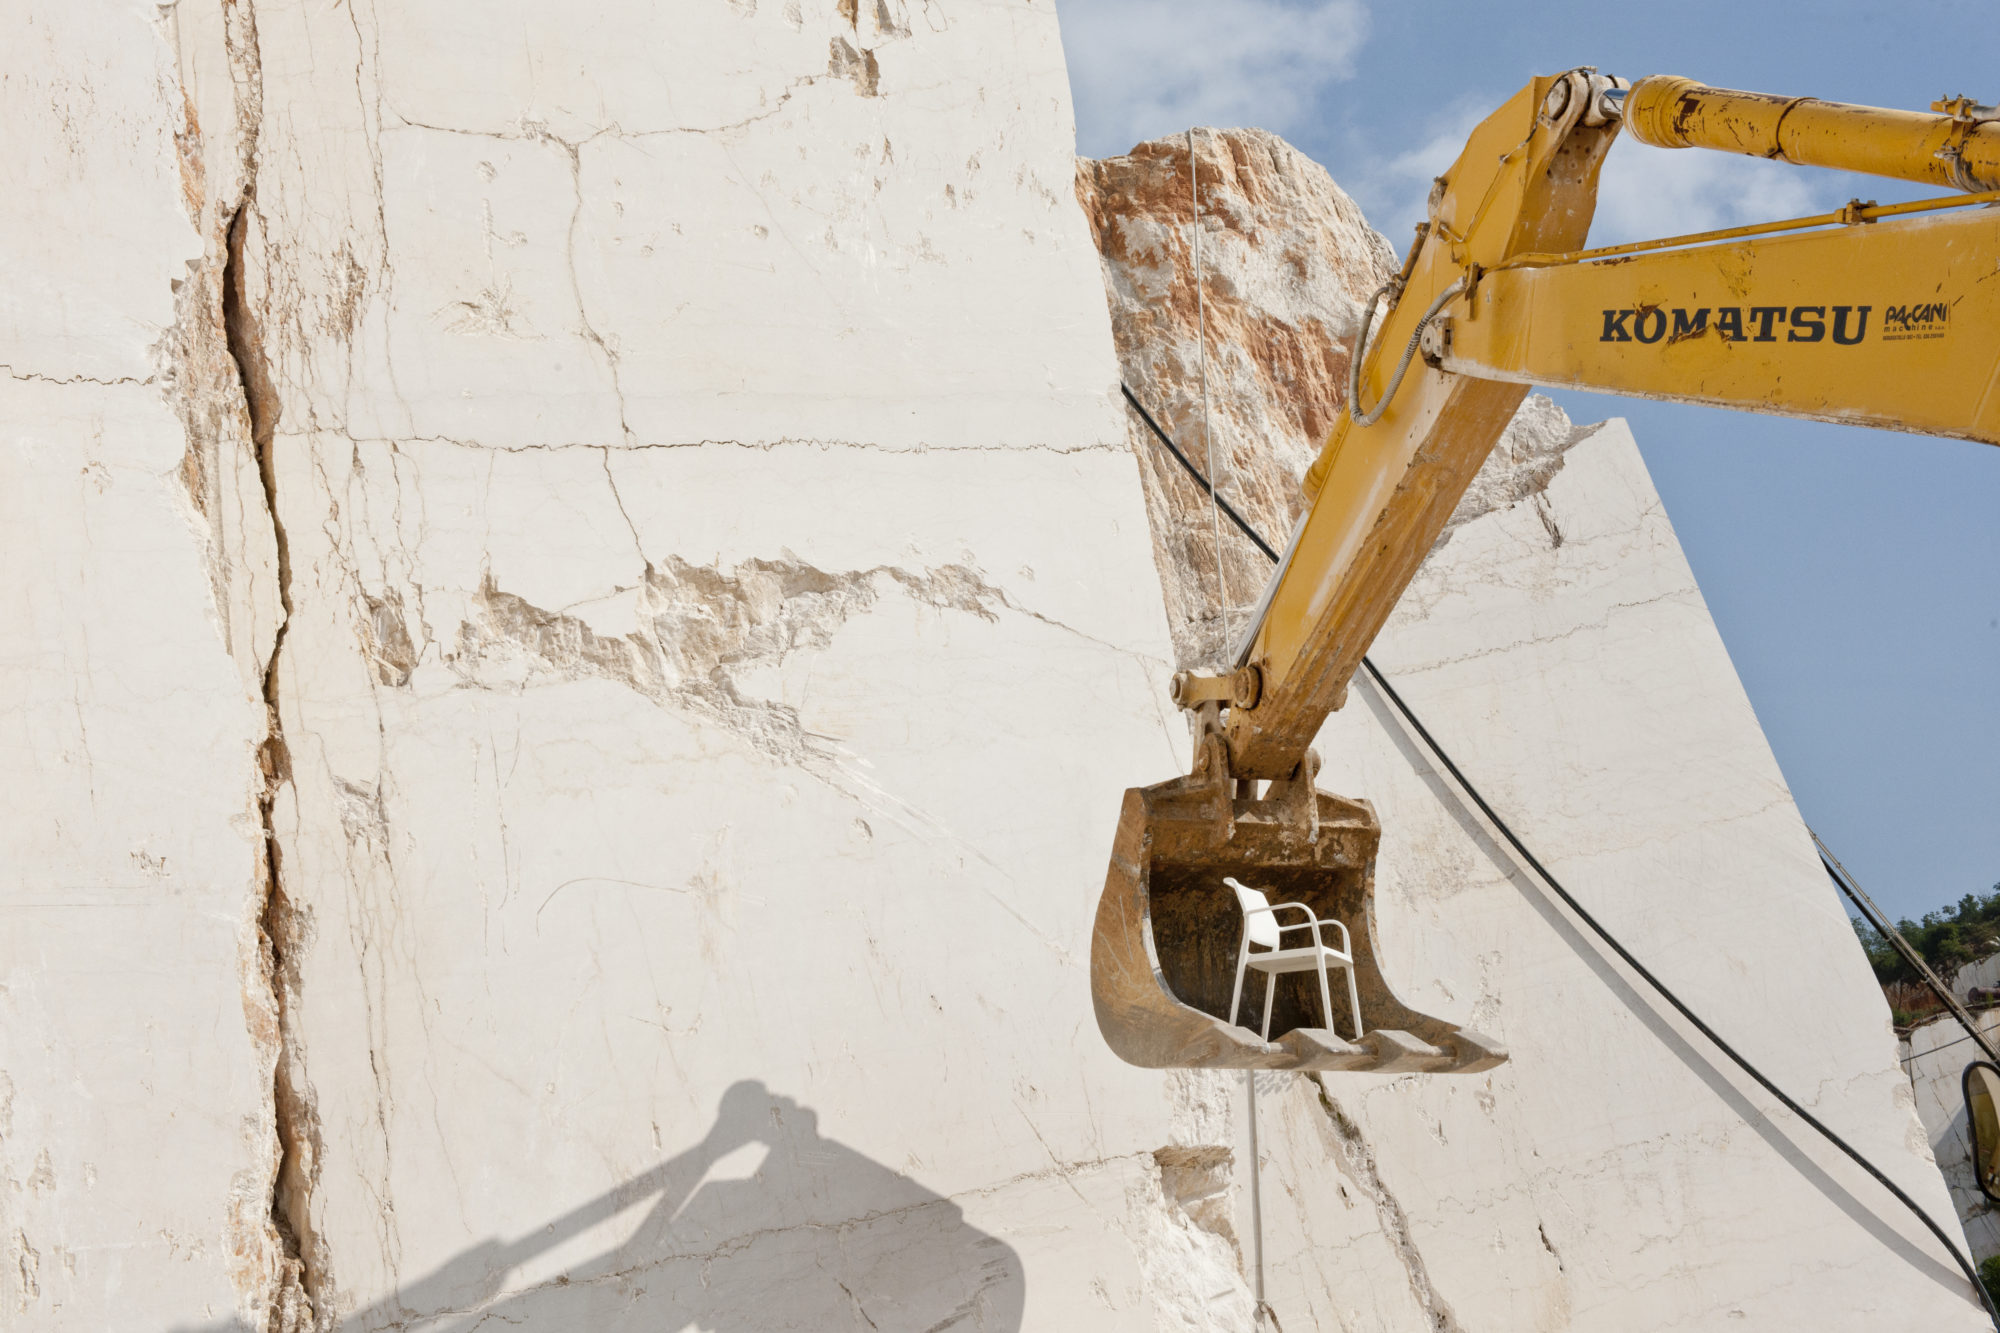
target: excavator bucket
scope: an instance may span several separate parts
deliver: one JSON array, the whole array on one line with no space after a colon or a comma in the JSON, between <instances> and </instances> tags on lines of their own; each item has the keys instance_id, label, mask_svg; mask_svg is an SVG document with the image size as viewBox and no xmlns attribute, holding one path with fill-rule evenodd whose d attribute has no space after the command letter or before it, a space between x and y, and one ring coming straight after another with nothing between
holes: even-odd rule
<instances>
[{"instance_id":1,"label":"excavator bucket","mask_svg":"<svg viewBox=\"0 0 2000 1333\"><path fill-rule=\"evenodd\" d=\"M1478 1072L1501 1064L1507 1056L1493 1041L1402 1004L1380 971L1374 935L1373 868L1381 830L1370 805L1317 791L1311 782L1317 759L1309 758L1295 781L1272 783L1263 796L1227 777L1206 750L1193 776L1127 791L1095 926L1091 972L1094 1005L1101 1033L1117 1056L1140 1067L1450 1072ZM1262 1040L1264 977L1253 970L1244 982L1240 1026L1228 1021L1244 920L1225 875L1262 890L1271 902L1304 902L1319 918L1343 921L1350 932L1364 1035L1353 1041L1345 1004L1336 1004L1335 1019L1349 1035L1323 1028L1317 977L1309 971L1279 976L1268 1042Z\"/></svg>"}]
</instances>

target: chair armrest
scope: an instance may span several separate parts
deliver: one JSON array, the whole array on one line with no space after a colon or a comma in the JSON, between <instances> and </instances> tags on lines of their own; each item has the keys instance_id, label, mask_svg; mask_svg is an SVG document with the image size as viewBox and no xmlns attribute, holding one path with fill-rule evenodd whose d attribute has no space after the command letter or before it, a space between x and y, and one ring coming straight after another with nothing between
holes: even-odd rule
<instances>
[{"instance_id":1,"label":"chair armrest","mask_svg":"<svg viewBox=\"0 0 2000 1333\"><path fill-rule=\"evenodd\" d=\"M1283 908L1295 908L1305 913L1308 920L1290 925L1278 924L1280 932L1312 928L1316 943L1324 947L1324 941L1318 930L1323 925L1330 925L1339 930L1342 941L1342 953L1352 958L1351 937L1344 923L1333 917L1319 918L1308 905L1300 902L1288 902L1273 905L1270 910L1274 913Z\"/></svg>"}]
</instances>

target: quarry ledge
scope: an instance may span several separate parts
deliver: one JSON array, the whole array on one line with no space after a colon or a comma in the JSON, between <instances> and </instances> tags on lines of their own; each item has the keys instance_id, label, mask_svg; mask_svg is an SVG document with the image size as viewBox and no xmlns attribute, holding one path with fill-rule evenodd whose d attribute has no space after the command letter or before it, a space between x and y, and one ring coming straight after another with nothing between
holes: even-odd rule
<instances>
[{"instance_id":1,"label":"quarry ledge","mask_svg":"<svg viewBox=\"0 0 2000 1333\"><path fill-rule=\"evenodd\" d=\"M699 713L753 709L789 712L783 705L740 697L732 682L720 689L716 678L822 643L848 621L873 609L883 593L894 588L916 604L992 622L1007 611L1143 664L1164 668L1164 660L1108 641L1024 605L974 567L950 562L916 571L888 564L848 570L825 570L793 557L738 560L727 572L719 565L698 565L670 555L657 562L648 557L636 587L648 601L652 625L625 635L600 635L568 608L552 610L534 605L488 578L477 594L478 620L462 621L444 660L465 687L493 689L496 683L481 678L480 661L502 643L524 651L556 680L610 679L655 702L689 706ZM691 653L679 651L684 616L751 608L772 584L778 589L777 608L768 622L746 619L751 628L732 642L700 642Z\"/></svg>"},{"instance_id":2,"label":"quarry ledge","mask_svg":"<svg viewBox=\"0 0 2000 1333\"><path fill-rule=\"evenodd\" d=\"M1382 1226L1382 1237L1389 1242L1405 1272L1411 1293L1423 1311L1433 1333L1464 1333L1463 1326L1435 1288L1420 1248L1416 1244L1407 1212L1380 1176L1375 1154L1358 1122L1349 1116L1327 1089L1324 1074L1313 1078L1318 1101L1339 1150L1338 1167L1373 1203Z\"/></svg>"},{"instance_id":3,"label":"quarry ledge","mask_svg":"<svg viewBox=\"0 0 2000 1333\"><path fill-rule=\"evenodd\" d=\"M551 132L546 123L524 117L499 129L446 125L417 120L391 109L397 123L383 126L384 134L410 130L508 142L555 144L573 153L597 140L630 141L673 136L723 135L742 130L779 115L800 91L830 79L847 82L847 75L831 71L827 73L799 76L779 92L772 104L749 116L712 125L659 126L629 130L617 124L602 125L577 138L566 138Z\"/></svg>"},{"instance_id":4,"label":"quarry ledge","mask_svg":"<svg viewBox=\"0 0 2000 1333\"><path fill-rule=\"evenodd\" d=\"M154 374L142 377L126 376L107 378L84 375L59 376L30 371L20 371L10 364L0 362L0 371L4 371L7 378L20 382L58 386L89 385L102 387L149 386L159 383L159 377Z\"/></svg>"}]
</instances>

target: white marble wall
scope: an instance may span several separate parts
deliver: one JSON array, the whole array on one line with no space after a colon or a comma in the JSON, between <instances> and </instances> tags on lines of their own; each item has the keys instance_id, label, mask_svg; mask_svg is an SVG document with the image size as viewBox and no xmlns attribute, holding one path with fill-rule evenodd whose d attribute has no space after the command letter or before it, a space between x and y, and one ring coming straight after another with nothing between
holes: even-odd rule
<instances>
[{"instance_id":1,"label":"white marble wall","mask_svg":"<svg viewBox=\"0 0 2000 1333\"><path fill-rule=\"evenodd\" d=\"M656 13L435 6L398 12L257 10L261 116L243 279L274 385L271 468L291 606L273 677L285 759L272 806L285 903L277 919L287 1044L278 1119L291 1153L278 1200L301 1271L280 1300L359 1329L479 1307L548 1327L931 1325L962 1306L983 1327L1049 1326L1092 1308L1136 1328L1154 1321L1135 1237L1152 1224L1171 1116L1154 1079L1111 1061L1090 1031L1083 945L1121 788L1177 766L1178 728L1162 699L1167 646L1092 247L1071 193L1070 127L1055 23L1045 4L684 6Z\"/></svg>"},{"instance_id":2,"label":"white marble wall","mask_svg":"<svg viewBox=\"0 0 2000 1333\"><path fill-rule=\"evenodd\" d=\"M270 1284L273 1261L264 1240L276 1143L269 1101L275 1033L257 931L263 858L256 751L265 731L255 657L275 622L269 586L221 576L223 563L269 555L268 528L246 532L233 516L258 494L239 402L212 396L220 317L204 274L218 258L169 38L154 6L29 3L10 10L0 105L8 130L0 139L0 251L8 260L0 295L0 647L0 1161L0 1326L22 1329L157 1328L180 1316L231 1314L241 1292ZM226 122L209 139L228 173Z\"/></svg>"}]
</instances>

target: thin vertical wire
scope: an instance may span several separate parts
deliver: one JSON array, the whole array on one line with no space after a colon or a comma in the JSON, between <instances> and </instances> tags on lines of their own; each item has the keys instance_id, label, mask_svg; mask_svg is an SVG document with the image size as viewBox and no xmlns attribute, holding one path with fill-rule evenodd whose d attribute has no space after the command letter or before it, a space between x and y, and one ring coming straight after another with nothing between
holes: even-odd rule
<instances>
[{"instance_id":1,"label":"thin vertical wire","mask_svg":"<svg viewBox=\"0 0 2000 1333\"><path fill-rule=\"evenodd\" d=\"M1261 1154L1259 1144L1255 1070L1245 1070L1248 1089L1249 1119L1250 1192L1255 1262L1255 1320L1261 1325L1269 1308L1266 1299L1264 1249L1264 1238L1261 1207Z\"/></svg>"},{"instance_id":2,"label":"thin vertical wire","mask_svg":"<svg viewBox=\"0 0 2000 1333\"><path fill-rule=\"evenodd\" d=\"M1229 603L1224 574L1223 550L1220 538L1220 515L1214 483L1221 479L1216 467L1210 423L1205 326L1205 301L1201 246L1201 219L1194 131L1192 127L1187 132L1190 163L1190 183L1193 208L1192 244L1198 317L1198 341L1202 410L1202 426L1208 475L1211 479L1210 504L1218 589L1218 611L1220 619L1220 645L1218 661L1226 657L1229 645Z\"/></svg>"},{"instance_id":3,"label":"thin vertical wire","mask_svg":"<svg viewBox=\"0 0 2000 1333\"><path fill-rule=\"evenodd\" d=\"M1229 604L1224 572L1223 549L1220 537L1220 502L1210 417L1206 338L1204 277L1201 253L1201 218L1194 127L1187 130L1191 197L1193 210L1192 245L1197 306L1202 428L1208 475L1212 480L1208 488L1217 578L1218 612L1220 619L1220 653L1226 655L1229 647ZM1248 1094L1250 1193L1255 1261L1255 1319L1261 1325L1270 1309L1266 1301L1263 1225L1261 1211L1261 1170L1255 1078L1255 1070L1246 1071Z\"/></svg>"}]
</instances>

